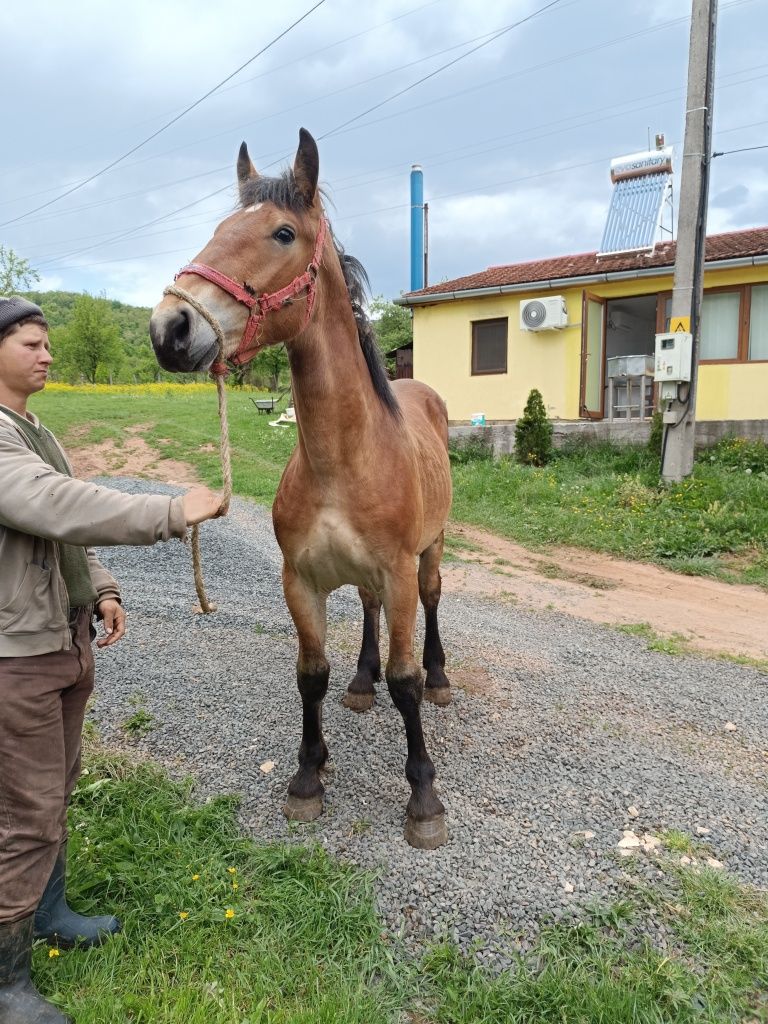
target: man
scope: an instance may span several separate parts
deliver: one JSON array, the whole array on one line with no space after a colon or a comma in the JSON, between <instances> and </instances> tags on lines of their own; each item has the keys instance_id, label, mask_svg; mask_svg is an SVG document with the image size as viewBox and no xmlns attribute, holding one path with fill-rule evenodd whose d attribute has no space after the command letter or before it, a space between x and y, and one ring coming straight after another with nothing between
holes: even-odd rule
<instances>
[{"instance_id":1,"label":"man","mask_svg":"<svg viewBox=\"0 0 768 1024\"><path fill-rule=\"evenodd\" d=\"M56 440L27 409L28 397L44 388L51 361L47 325L41 309L21 297L0 298L0 1024L60 1024L69 1020L39 995L29 976L33 936L63 946L97 944L120 929L115 917L84 917L71 911L64 897L67 803L79 776L81 732L86 703L93 687L92 614L104 623L100 648L115 644L126 631L118 584L99 562L89 545L148 544L184 536L188 526L218 515L221 498L203 486L181 497L129 495L72 478L70 466Z\"/></svg>"}]
</instances>

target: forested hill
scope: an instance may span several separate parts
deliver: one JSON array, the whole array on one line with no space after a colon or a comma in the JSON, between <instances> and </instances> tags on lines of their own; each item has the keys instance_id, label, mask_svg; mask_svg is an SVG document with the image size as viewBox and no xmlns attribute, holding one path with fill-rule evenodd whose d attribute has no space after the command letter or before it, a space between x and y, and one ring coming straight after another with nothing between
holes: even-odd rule
<instances>
[{"instance_id":1,"label":"forested hill","mask_svg":"<svg viewBox=\"0 0 768 1024\"><path fill-rule=\"evenodd\" d=\"M102 324L109 324L118 337L109 346L94 375L87 372L83 363L91 362L83 352L83 345L93 344L92 339L77 346L71 345L75 314L75 303L83 297L81 293L66 291L28 291L22 294L42 308L50 327L50 335L54 361L51 372L52 379L74 382L84 379L122 383L136 383L171 378L160 369L153 352L149 336L150 308L134 306L115 300L100 298L96 300L99 307Z\"/></svg>"},{"instance_id":2,"label":"forested hill","mask_svg":"<svg viewBox=\"0 0 768 1024\"><path fill-rule=\"evenodd\" d=\"M149 344L149 321L151 313L151 308L128 305L116 300L104 299L110 310L113 322L118 326L121 338L127 346L131 347L143 344ZM81 293L65 291L29 291L22 294L31 301L39 305L43 310L52 330L67 326L72 318L74 304Z\"/></svg>"}]
</instances>

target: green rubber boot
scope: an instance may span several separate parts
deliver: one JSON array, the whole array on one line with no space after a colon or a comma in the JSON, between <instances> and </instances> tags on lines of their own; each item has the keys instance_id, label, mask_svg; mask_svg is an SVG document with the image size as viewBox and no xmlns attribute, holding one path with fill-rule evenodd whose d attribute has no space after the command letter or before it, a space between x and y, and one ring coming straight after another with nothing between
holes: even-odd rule
<instances>
[{"instance_id":1,"label":"green rubber boot","mask_svg":"<svg viewBox=\"0 0 768 1024\"><path fill-rule=\"evenodd\" d=\"M33 937L33 915L20 921L11 923L0 923L0 1024L73 1024L72 1019L62 1013L39 994L30 977L31 953Z\"/></svg>"},{"instance_id":2,"label":"green rubber boot","mask_svg":"<svg viewBox=\"0 0 768 1024\"><path fill-rule=\"evenodd\" d=\"M34 916L34 938L45 938L51 944L63 948L96 946L101 944L122 929L118 919L110 915L86 917L71 910L66 901L65 892L66 870L66 846L62 846L37 910Z\"/></svg>"}]
</instances>

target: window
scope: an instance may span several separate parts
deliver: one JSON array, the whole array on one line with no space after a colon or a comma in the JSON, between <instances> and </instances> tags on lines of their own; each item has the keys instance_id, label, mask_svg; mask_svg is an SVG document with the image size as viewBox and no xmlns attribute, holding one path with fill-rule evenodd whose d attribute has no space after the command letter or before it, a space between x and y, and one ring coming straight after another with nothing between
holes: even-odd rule
<instances>
[{"instance_id":1,"label":"window","mask_svg":"<svg viewBox=\"0 0 768 1024\"><path fill-rule=\"evenodd\" d=\"M748 359L753 360L768 360L768 285L760 285L751 287L750 325L749 330L749 348Z\"/></svg>"},{"instance_id":2,"label":"window","mask_svg":"<svg viewBox=\"0 0 768 1024\"><path fill-rule=\"evenodd\" d=\"M757 284L704 291L701 316L700 361L768 361L768 284ZM659 320L657 330L669 331L672 298L668 292L664 297L664 316L663 323Z\"/></svg>"},{"instance_id":3,"label":"window","mask_svg":"<svg viewBox=\"0 0 768 1024\"><path fill-rule=\"evenodd\" d=\"M739 315L741 296L739 291L726 291L705 294L703 298L701 317L700 360L734 360L738 358L739 338Z\"/></svg>"},{"instance_id":4,"label":"window","mask_svg":"<svg viewBox=\"0 0 768 1024\"><path fill-rule=\"evenodd\" d=\"M472 375L507 373L507 346L508 324L507 318L472 322L472 354L471 369Z\"/></svg>"}]
</instances>

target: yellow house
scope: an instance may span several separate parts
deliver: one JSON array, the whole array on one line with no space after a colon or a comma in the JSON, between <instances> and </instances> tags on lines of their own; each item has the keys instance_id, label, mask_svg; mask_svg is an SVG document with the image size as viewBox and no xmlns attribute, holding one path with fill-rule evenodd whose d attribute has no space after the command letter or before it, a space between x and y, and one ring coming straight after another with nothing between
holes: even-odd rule
<instances>
[{"instance_id":1,"label":"yellow house","mask_svg":"<svg viewBox=\"0 0 768 1024\"><path fill-rule=\"evenodd\" d=\"M676 243L667 241L651 251L600 256L589 253L497 267L405 294L398 302L413 309L413 376L430 384L446 399L451 423L469 422L480 412L488 423L517 419L532 388L540 389L551 419L641 420L650 416L654 406L653 363L655 335L668 329ZM701 421L768 421L768 227L711 236L707 239L696 416Z\"/></svg>"}]
</instances>

